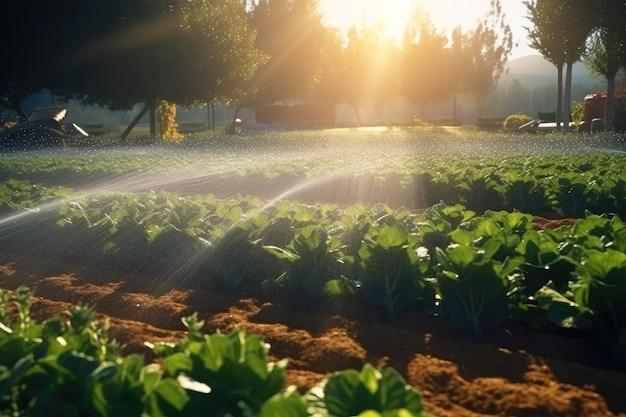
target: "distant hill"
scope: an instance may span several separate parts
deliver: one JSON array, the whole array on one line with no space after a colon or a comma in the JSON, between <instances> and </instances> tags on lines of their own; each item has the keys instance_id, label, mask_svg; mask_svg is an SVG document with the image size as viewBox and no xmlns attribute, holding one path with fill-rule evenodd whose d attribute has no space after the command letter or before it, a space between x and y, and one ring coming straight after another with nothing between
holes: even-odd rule
<instances>
[{"instance_id":1,"label":"distant hill","mask_svg":"<svg viewBox=\"0 0 626 417\"><path fill-rule=\"evenodd\" d=\"M540 55L528 55L509 61L507 65L508 70L508 74L503 74L501 80L505 83L514 79L518 80L527 88L533 88L539 86L551 84L555 84L557 76L556 67ZM603 77L592 77L583 62L579 61L573 65L572 80L573 84L589 85L603 85L604 81Z\"/></svg>"},{"instance_id":2,"label":"distant hill","mask_svg":"<svg viewBox=\"0 0 626 417\"><path fill-rule=\"evenodd\" d=\"M509 61L507 65L510 74L539 75L556 75L556 67L542 56L540 55L528 55ZM585 76L591 78L589 73L583 62L580 61L575 63L573 69L573 76L578 76L576 77Z\"/></svg>"}]
</instances>

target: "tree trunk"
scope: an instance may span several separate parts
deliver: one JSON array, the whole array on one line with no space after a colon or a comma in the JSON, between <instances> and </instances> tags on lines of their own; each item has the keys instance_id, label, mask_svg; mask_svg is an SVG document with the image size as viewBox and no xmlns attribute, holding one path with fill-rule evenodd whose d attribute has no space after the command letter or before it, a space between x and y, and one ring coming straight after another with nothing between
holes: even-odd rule
<instances>
[{"instance_id":1,"label":"tree trunk","mask_svg":"<svg viewBox=\"0 0 626 417\"><path fill-rule=\"evenodd\" d=\"M607 79L607 96L605 104L604 115L604 127L606 131L612 131L614 122L614 113L615 106L614 102L615 92L615 75Z\"/></svg>"},{"instance_id":2,"label":"tree trunk","mask_svg":"<svg viewBox=\"0 0 626 417\"><path fill-rule=\"evenodd\" d=\"M568 61L566 69L565 84L563 95L564 96L563 103L563 124L566 132L570 131L569 127L571 120L571 108L572 104L571 95L572 81L573 63Z\"/></svg>"},{"instance_id":3,"label":"tree trunk","mask_svg":"<svg viewBox=\"0 0 626 417\"><path fill-rule=\"evenodd\" d=\"M556 130L560 132L561 131L561 127L563 120L563 64L556 64L557 70L557 95L556 118Z\"/></svg>"},{"instance_id":4,"label":"tree trunk","mask_svg":"<svg viewBox=\"0 0 626 417\"><path fill-rule=\"evenodd\" d=\"M139 113L131 122L126 129L125 129L120 138L123 140L125 140L129 134L139 121L147 112L149 109L149 107L147 103L142 110Z\"/></svg>"}]
</instances>

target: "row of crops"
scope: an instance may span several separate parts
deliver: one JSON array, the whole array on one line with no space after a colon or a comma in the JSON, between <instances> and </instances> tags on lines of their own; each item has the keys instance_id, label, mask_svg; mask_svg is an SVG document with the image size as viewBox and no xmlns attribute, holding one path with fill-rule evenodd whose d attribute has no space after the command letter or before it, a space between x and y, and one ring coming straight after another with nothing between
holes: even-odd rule
<instances>
[{"instance_id":1,"label":"row of crops","mask_svg":"<svg viewBox=\"0 0 626 417\"><path fill-rule=\"evenodd\" d=\"M158 343L150 346L159 361L147 365L141 355L120 356L120 346L108 338L108 327L99 323L94 312L85 306L72 306L64 316L56 316L41 322L31 318L30 311L32 294L28 288L20 287L12 294L0 289L0 416L47 416L52 417L79 416L118 417L123 416L184 417L205 416L260 417L293 416L376 417L427 416L420 393L406 384L405 380L392 368L378 369L366 364L361 371L345 370L330 375L317 386L302 394L292 386L286 386L286 361L270 362L268 358L269 346L258 336L247 335L241 328L229 334L201 334L203 323L193 315L182 320L188 331L186 337L173 343Z\"/></svg>"},{"instance_id":2,"label":"row of crops","mask_svg":"<svg viewBox=\"0 0 626 417\"><path fill-rule=\"evenodd\" d=\"M419 212L403 209L393 209L385 205L356 205L342 208L327 204L308 205L284 201L269 205L253 196L221 200L212 195L184 197L169 192L126 193L116 192L71 199L41 221L32 221L36 253L75 260L88 259L155 276L155 287L161 280L174 279L181 285L237 292L251 291L260 296L280 296L295 301L300 308L318 309L328 297L354 297L379 308L388 319L408 309L436 316L453 327L471 331L478 340L492 327L522 324L538 332L566 328L600 342L621 367L626 360L626 229L619 216L588 213L571 225L552 230L533 230L531 215L516 211L487 211L480 215L460 204L449 205L442 202Z\"/></svg>"},{"instance_id":3,"label":"row of crops","mask_svg":"<svg viewBox=\"0 0 626 417\"><path fill-rule=\"evenodd\" d=\"M434 150L424 145L425 140L415 143L375 141L348 145L316 142L299 147L294 141L269 145L267 141L245 145L237 142L196 149L192 148L132 149L126 151L96 150L89 152L16 155L9 154L0 159L0 178L34 179L47 184L62 184L70 176L84 184L101 184L107 178L114 189L124 189L126 177L140 175L146 191L151 189L150 178L159 178L157 189L177 181L193 180L197 183L233 182L246 193L254 194L256 189L288 189L297 184L297 189L317 192L321 201L332 201L339 194L352 201L385 202L394 207L425 209L441 201L463 204L467 208L481 213L487 210L504 210L546 215L583 216L584 212L626 214L626 160L619 149L621 143L613 137L597 143L585 136L586 146L572 139L570 152L567 142L555 142L544 152L519 153L523 147L535 148L532 141L538 139L516 136L515 143L505 137L496 152L472 154L471 149L481 150L481 143L460 142L453 151ZM446 144L450 137L433 135L427 141ZM517 146L517 152L506 152L513 145Z\"/></svg>"}]
</instances>

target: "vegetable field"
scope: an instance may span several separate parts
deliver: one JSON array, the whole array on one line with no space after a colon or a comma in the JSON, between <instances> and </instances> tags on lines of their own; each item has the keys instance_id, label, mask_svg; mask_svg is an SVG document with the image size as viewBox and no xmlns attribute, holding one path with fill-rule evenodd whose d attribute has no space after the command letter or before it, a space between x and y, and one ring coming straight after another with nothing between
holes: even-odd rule
<instances>
[{"instance_id":1,"label":"vegetable field","mask_svg":"<svg viewBox=\"0 0 626 417\"><path fill-rule=\"evenodd\" d=\"M23 407L33 413L58 393L41 393L41 404L27 401L28 390L56 354L60 361L75 350L93 358L93 368L134 369L147 376L150 360L161 357L162 379L146 376L137 407L150 415L194 415L207 407L245 416L289 415L355 415L363 411L348 404L365 404L382 415L419 415L420 410L440 416L503 416L626 415L626 234L626 138L618 135L510 135L435 128L406 129L386 128L267 133L251 135L190 138L183 145L72 148L54 151L4 154L0 158L0 288L19 292L5 294L0 317L6 345L24 343L30 366L18 359L0 364L0 411ZM225 404L214 404L207 392L248 371L269 378L254 392ZM74 350L53 348L56 339L69 340L76 314L89 322L75 331L103 336L95 315L109 319L108 333L124 345L94 342L99 353L89 353L76 335ZM224 352L239 351L246 340L257 359L220 370L209 345L224 346ZM113 387L95 384L88 396L101 402L83 406L94 416L118 410L108 395ZM23 391L7 389L18 367L24 370ZM68 328L44 320L70 309ZM228 398L240 389L232 385L219 397ZM186 392L168 402L166 392ZM269 342L269 355L256 335ZM121 356L105 356L106 348ZM18 342L29 338L44 343Z\"/></svg>"}]
</instances>

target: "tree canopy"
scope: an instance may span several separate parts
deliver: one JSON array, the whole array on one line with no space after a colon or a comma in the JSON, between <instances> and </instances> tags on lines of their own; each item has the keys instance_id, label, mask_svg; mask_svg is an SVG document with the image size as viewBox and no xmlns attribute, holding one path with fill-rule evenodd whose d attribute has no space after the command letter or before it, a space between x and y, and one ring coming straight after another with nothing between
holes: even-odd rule
<instances>
[{"instance_id":1,"label":"tree canopy","mask_svg":"<svg viewBox=\"0 0 626 417\"><path fill-rule=\"evenodd\" d=\"M557 67L557 122L569 122L571 105L571 66L583 56L587 65L597 73L607 77L607 108L605 112L605 128L612 128L613 102L613 94L616 73L625 62L624 45L626 45L626 3L622 0L589 1L585 0L532 0L526 2L528 17L533 26L527 28L531 46ZM562 69L567 64L567 70L564 93L563 88Z\"/></svg>"},{"instance_id":2,"label":"tree canopy","mask_svg":"<svg viewBox=\"0 0 626 417\"><path fill-rule=\"evenodd\" d=\"M11 45L9 62L0 69L0 90L5 98L0 104L16 109L24 95L47 87L56 94L108 106L112 109L127 109L137 103L164 99L180 103L207 102L217 97L227 96L242 83L250 79L263 58L254 45L256 33L247 23L245 3L240 0L224 0L158 1L140 0L134 1L113 0L109 1L37 2L1 2L2 16L16 16L1 27L3 38L15 38L17 33L25 38L34 40L33 45Z\"/></svg>"},{"instance_id":3,"label":"tree canopy","mask_svg":"<svg viewBox=\"0 0 626 417\"><path fill-rule=\"evenodd\" d=\"M450 38L434 26L423 9L417 9L409 21L402 44L385 37L379 23L353 28L346 37L325 25L316 0L90 0L78 1L56 1L0 2L0 14L11 17L0 28L2 39L31 38L33 42L8 42L6 65L0 66L0 106L21 111L20 104L27 95L45 88L60 96L103 105L111 109L127 109L140 102L151 104L163 99L180 104L221 101L243 105L266 104L293 99L315 100L330 103L371 104L380 105L394 97L403 96L422 107L460 93L472 92L481 103L499 79L513 46L511 33L501 9L500 0L492 0L490 13L472 30L463 33L457 28Z\"/></svg>"},{"instance_id":4,"label":"tree canopy","mask_svg":"<svg viewBox=\"0 0 626 417\"><path fill-rule=\"evenodd\" d=\"M506 64L514 46L512 32L503 12L500 0L491 0L491 9L477 26L466 35L464 42L464 49L470 58L467 73L468 80L467 85L468 91L474 95L479 106L479 110L482 115L487 94L494 87L505 70Z\"/></svg>"},{"instance_id":5,"label":"tree canopy","mask_svg":"<svg viewBox=\"0 0 626 417\"><path fill-rule=\"evenodd\" d=\"M453 80L460 76L452 71L453 67L451 49L448 48L448 38L437 30L430 19L422 4L415 9L405 31L403 43L403 66L402 82L404 94L414 103L423 107L427 104L437 102L447 97L453 89L454 84Z\"/></svg>"},{"instance_id":6,"label":"tree canopy","mask_svg":"<svg viewBox=\"0 0 626 417\"><path fill-rule=\"evenodd\" d=\"M260 103L268 103L312 94L315 83L318 81L328 44L333 42L333 31L325 26L315 0L258 0L251 3L250 22L257 32L256 47L270 58L260 67L255 77L256 101Z\"/></svg>"},{"instance_id":7,"label":"tree canopy","mask_svg":"<svg viewBox=\"0 0 626 417\"><path fill-rule=\"evenodd\" d=\"M615 112L614 108L616 76L626 59L626 3L617 1L607 1L599 5L599 15L598 24L588 41L589 50L586 56L587 65L592 71L605 77L607 81L607 96L604 115L604 127L609 130L613 129Z\"/></svg>"}]
</instances>

